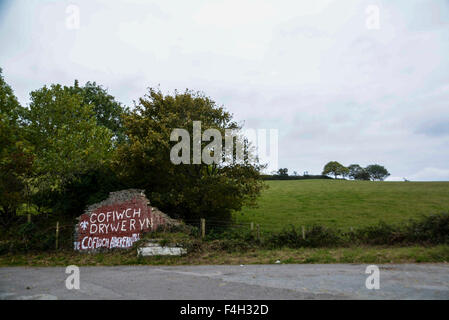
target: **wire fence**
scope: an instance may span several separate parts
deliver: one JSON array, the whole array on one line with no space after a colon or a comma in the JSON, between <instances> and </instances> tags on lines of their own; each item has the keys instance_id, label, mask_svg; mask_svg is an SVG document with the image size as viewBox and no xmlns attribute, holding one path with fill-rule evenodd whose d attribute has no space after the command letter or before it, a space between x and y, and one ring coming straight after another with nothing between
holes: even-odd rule
<instances>
[{"instance_id":1,"label":"wire fence","mask_svg":"<svg viewBox=\"0 0 449 320\"><path fill-rule=\"evenodd\" d=\"M198 236L203 237L203 238L209 235L231 233L238 233L245 234L249 232L257 239L259 240L263 237L275 234L278 234L283 231L291 231L293 228L297 234L305 240L310 231L318 225L314 224L287 223L280 221L272 223L256 222L246 222L232 221L215 218L208 218L204 219L198 218L196 219L187 219L183 220L185 223L198 229L197 232ZM343 234L353 233L359 227L347 226L342 228L334 227L327 227L327 229L333 229ZM325 226L319 224L319 227L326 228Z\"/></svg>"},{"instance_id":2,"label":"wire fence","mask_svg":"<svg viewBox=\"0 0 449 320\"><path fill-rule=\"evenodd\" d=\"M427 217L422 220L411 220L398 225L380 223L376 225L345 226L341 227L323 224L303 224L299 223L293 224L281 221L268 222L229 220L217 217L205 218L193 218L181 219L184 223L191 227L163 225L157 232L183 232L192 238L197 237L206 241L213 240L226 240L222 242L227 244L243 240L252 243L253 239L261 240L258 244L272 243L282 245L286 243L297 246L303 245L312 246L320 246L338 243L351 244L355 242L367 244L419 243L447 243L447 227L449 219L447 214L442 214ZM21 225L17 232L17 237L9 241L11 245L23 246L33 246L37 248L67 248L74 245L77 223L64 221L64 225L54 220Z\"/></svg>"},{"instance_id":3,"label":"wire fence","mask_svg":"<svg viewBox=\"0 0 449 320\"><path fill-rule=\"evenodd\" d=\"M240 229L255 230L258 226L261 232L278 232L292 227L302 229L302 228L309 229L319 224L301 223L290 223L281 221L268 223L266 222L239 222L231 221L220 219L208 218L204 218L207 229L212 229L233 230ZM201 228L201 217L196 219L188 219L182 220L187 224L200 228ZM353 225L355 226L331 227L328 228L332 228L337 229L343 232L350 232L356 230L361 226Z\"/></svg>"},{"instance_id":4,"label":"wire fence","mask_svg":"<svg viewBox=\"0 0 449 320\"><path fill-rule=\"evenodd\" d=\"M228 220L217 218L190 218L181 220L186 224L197 229L196 232L197 236L203 238L210 235L229 233L251 233L258 239L265 235L282 231L293 227L301 233L303 238L305 239L306 233L313 225L297 225L291 224L280 221L272 223L256 222L243 222ZM69 244L73 244L75 240L74 236L75 234L76 224L70 224L60 225L59 221L41 231L45 233L49 232L53 233L55 240L55 249L58 249L62 243L59 242L63 240L65 247ZM337 228L342 232L351 232L357 229L351 226L344 228ZM157 231L166 232L171 231L169 229L163 228ZM62 240L60 234L64 231L64 237L63 235Z\"/></svg>"}]
</instances>

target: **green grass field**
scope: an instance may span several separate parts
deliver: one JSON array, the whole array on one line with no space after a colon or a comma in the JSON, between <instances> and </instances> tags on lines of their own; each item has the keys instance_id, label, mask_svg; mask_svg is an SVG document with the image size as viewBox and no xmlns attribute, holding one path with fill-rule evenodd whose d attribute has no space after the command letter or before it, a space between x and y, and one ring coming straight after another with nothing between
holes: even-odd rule
<instances>
[{"instance_id":1,"label":"green grass field","mask_svg":"<svg viewBox=\"0 0 449 320\"><path fill-rule=\"evenodd\" d=\"M331 180L286 180L282 181L266 181L269 187L258 200L258 208L245 208L240 212L233 214L239 224L253 222L260 225L261 231L277 231L290 224L297 226L308 226L316 224L348 230L375 224L382 220L388 223L401 223L413 218L418 218L424 215L449 211L449 182L383 182L361 181Z\"/></svg>"}]
</instances>

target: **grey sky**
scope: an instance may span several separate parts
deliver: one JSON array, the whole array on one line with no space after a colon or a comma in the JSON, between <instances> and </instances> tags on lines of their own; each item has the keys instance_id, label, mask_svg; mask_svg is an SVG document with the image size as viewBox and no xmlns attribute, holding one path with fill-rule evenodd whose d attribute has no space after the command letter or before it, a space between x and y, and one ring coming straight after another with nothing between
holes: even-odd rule
<instances>
[{"instance_id":1,"label":"grey sky","mask_svg":"<svg viewBox=\"0 0 449 320\"><path fill-rule=\"evenodd\" d=\"M131 106L133 101L145 94L147 87L159 85L164 92L187 88L202 91L224 106L249 128L279 129L279 167L288 167L291 172L319 174L327 161L336 160L345 165L357 163L363 166L374 163L384 164L392 174L391 180L449 180L449 1L428 0L370 1L331 0L316 1L269 1L253 0L202 1L94 0L84 1L0 0L0 63L5 77L23 104L27 104L30 91L51 83L72 84L74 79L101 83L120 101ZM379 7L380 29L369 29L366 25L368 15L365 10L370 4ZM68 5L76 5L80 13L80 29L67 29Z\"/></svg>"}]
</instances>

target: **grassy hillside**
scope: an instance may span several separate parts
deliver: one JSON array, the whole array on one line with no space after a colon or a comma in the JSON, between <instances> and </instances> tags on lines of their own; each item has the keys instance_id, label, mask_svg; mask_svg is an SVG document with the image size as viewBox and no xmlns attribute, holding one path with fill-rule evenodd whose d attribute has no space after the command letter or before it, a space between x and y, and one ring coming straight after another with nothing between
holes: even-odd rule
<instances>
[{"instance_id":1,"label":"grassy hillside","mask_svg":"<svg viewBox=\"0 0 449 320\"><path fill-rule=\"evenodd\" d=\"M301 225L308 225L317 224L344 229L356 228L374 224L382 220L388 223L400 223L411 218L419 218L420 216L449 210L449 182L382 182L360 181L330 180L298 180L296 181L267 181L269 189L265 190L258 202L258 208L245 208L240 212L235 214L236 222L245 223L252 222L260 224L262 230L279 230L288 224Z\"/></svg>"}]
</instances>

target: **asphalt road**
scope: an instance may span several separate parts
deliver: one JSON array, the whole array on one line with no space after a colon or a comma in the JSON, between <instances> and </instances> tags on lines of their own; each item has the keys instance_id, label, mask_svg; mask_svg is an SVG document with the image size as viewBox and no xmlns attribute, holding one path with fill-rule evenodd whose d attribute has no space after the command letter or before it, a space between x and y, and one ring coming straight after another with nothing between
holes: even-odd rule
<instances>
[{"instance_id":1,"label":"asphalt road","mask_svg":"<svg viewBox=\"0 0 449 320\"><path fill-rule=\"evenodd\" d=\"M366 288L365 283L368 276L365 272L367 265L333 264L320 265L314 264L297 265L287 264L270 265L218 266L179 266L173 267L143 266L93 267L80 267L80 289L66 289L66 278L70 275L65 273L65 268L57 267L38 268L10 267L0 268L0 299L187 299L191 300L202 299L326 299L449 299L449 264L419 264L379 265L380 275L380 286L378 290Z\"/></svg>"}]
</instances>

